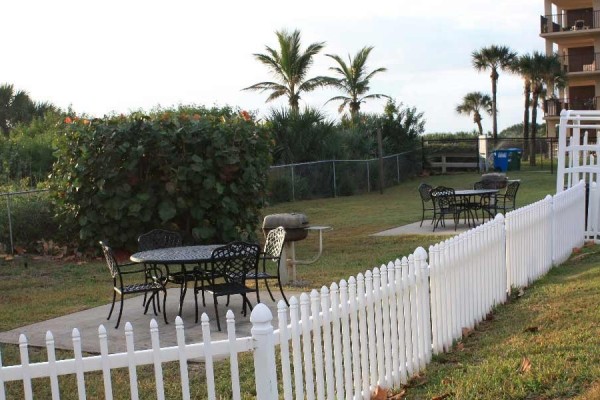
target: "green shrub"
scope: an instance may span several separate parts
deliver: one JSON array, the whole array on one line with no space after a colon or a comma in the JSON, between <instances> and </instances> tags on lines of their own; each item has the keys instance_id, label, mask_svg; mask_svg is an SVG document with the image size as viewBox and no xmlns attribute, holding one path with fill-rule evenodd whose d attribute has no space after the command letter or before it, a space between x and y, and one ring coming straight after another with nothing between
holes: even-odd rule
<instances>
[{"instance_id":1,"label":"green shrub","mask_svg":"<svg viewBox=\"0 0 600 400\"><path fill-rule=\"evenodd\" d=\"M113 245L134 248L138 234L160 226L185 232L189 240L204 243L221 243L237 239L251 238L256 230L266 182L266 172L270 162L270 138L265 129L255 123L248 113L235 111L229 108L209 109L198 107L182 107L178 110L156 110L150 115L135 113L128 116L114 116L91 120L66 121L64 134L58 144L58 159L54 167L52 185L54 195L60 203L62 212L78 223L81 244L95 246L98 239L108 239Z\"/></svg>"}]
</instances>

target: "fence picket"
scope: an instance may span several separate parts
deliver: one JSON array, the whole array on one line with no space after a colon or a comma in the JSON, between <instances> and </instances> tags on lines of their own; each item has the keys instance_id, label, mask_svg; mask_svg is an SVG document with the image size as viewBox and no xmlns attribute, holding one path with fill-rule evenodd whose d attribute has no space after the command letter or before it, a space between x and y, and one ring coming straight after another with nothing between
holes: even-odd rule
<instances>
[{"instance_id":1,"label":"fence picket","mask_svg":"<svg viewBox=\"0 0 600 400\"><path fill-rule=\"evenodd\" d=\"M366 307L367 311L367 331L369 355L369 367L370 377L369 379L372 385L376 385L378 381L377 366L376 340L374 306L373 293L373 276L371 271L366 271L365 276Z\"/></svg>"},{"instance_id":2,"label":"fence picket","mask_svg":"<svg viewBox=\"0 0 600 400\"><path fill-rule=\"evenodd\" d=\"M292 344L293 364L294 378L294 387L297 399L304 399L304 382L302 367L302 352L300 340L300 329L299 325L300 317L298 307L298 301L294 295L289 301L290 305L289 309L290 309L291 334Z\"/></svg>"},{"instance_id":3,"label":"fence picket","mask_svg":"<svg viewBox=\"0 0 600 400\"><path fill-rule=\"evenodd\" d=\"M241 400L241 395L239 377L239 373L237 352L235 348L236 342L236 336L235 319L234 314L232 310L228 310L226 314L227 335L227 339L229 343L230 371L231 375L232 391L232 396L234 400Z\"/></svg>"},{"instance_id":4,"label":"fence picket","mask_svg":"<svg viewBox=\"0 0 600 400\"><path fill-rule=\"evenodd\" d=\"M134 340L133 329L131 324L128 320L125 325L124 329L126 342L126 349L128 356L128 367L130 387L130 393L131 399L135 400L139 400L139 395L137 379L137 370L135 360L135 355Z\"/></svg>"},{"instance_id":5,"label":"fence picket","mask_svg":"<svg viewBox=\"0 0 600 400\"><path fill-rule=\"evenodd\" d=\"M292 383L292 378L289 353L289 348L290 334L288 326L287 315L288 310L286 304L282 299L277 304L279 335L281 367L282 371L283 391L284 400L293 400Z\"/></svg>"},{"instance_id":6,"label":"fence picket","mask_svg":"<svg viewBox=\"0 0 600 400\"><path fill-rule=\"evenodd\" d=\"M1 347L0 350L0 400L6 400L5 386L4 381L4 372L2 360L2 356Z\"/></svg>"},{"instance_id":7,"label":"fence picket","mask_svg":"<svg viewBox=\"0 0 600 400\"><path fill-rule=\"evenodd\" d=\"M380 269L381 289L381 293L382 299L381 304L383 324L383 342L382 346L384 371L383 374L383 384L387 387L392 387L392 361L391 363L392 352L388 350L391 348L390 325L391 320L389 302L388 270L386 265L382 265Z\"/></svg>"},{"instance_id":8,"label":"fence picket","mask_svg":"<svg viewBox=\"0 0 600 400\"><path fill-rule=\"evenodd\" d=\"M28 342L26 336L22 333L19 338L19 346L21 362L23 373L23 384L24 396L26 400L32 400L33 398L32 386L30 368L29 361L28 346Z\"/></svg>"},{"instance_id":9,"label":"fence picket","mask_svg":"<svg viewBox=\"0 0 600 400\"><path fill-rule=\"evenodd\" d=\"M56 400L60 398L59 388L57 375L56 362L55 345L53 336L51 332L47 330L46 337L46 345L47 351L48 365L51 388L52 399Z\"/></svg>"},{"instance_id":10,"label":"fence picket","mask_svg":"<svg viewBox=\"0 0 600 400\"><path fill-rule=\"evenodd\" d=\"M392 368L391 372L392 376L392 385L397 386L400 384L399 352L398 339L399 334L398 330L397 313L397 289L395 277L395 263L390 262L388 269L389 299L388 299L390 310L390 321L391 343L391 348Z\"/></svg>"},{"instance_id":11,"label":"fence picket","mask_svg":"<svg viewBox=\"0 0 600 400\"><path fill-rule=\"evenodd\" d=\"M357 276L357 291L358 313L359 333L361 366L362 398L366 399L370 398L369 363L369 354L367 330L367 320L365 300L366 297L364 275L360 272Z\"/></svg>"},{"instance_id":12,"label":"fence picket","mask_svg":"<svg viewBox=\"0 0 600 400\"><path fill-rule=\"evenodd\" d=\"M359 336L358 325L357 300L356 296L357 288L356 279L352 276L348 279L349 295L349 310L350 318L351 340L352 347L351 349L353 370L352 371L354 387L353 389L355 398L360 398L362 389L361 380L360 357Z\"/></svg>"},{"instance_id":13,"label":"fence picket","mask_svg":"<svg viewBox=\"0 0 600 400\"><path fill-rule=\"evenodd\" d=\"M110 400L113 398L112 391L111 374L108 357L108 346L106 329L104 325L100 325L98 329L98 335L100 344L100 348L102 369L103 380L104 386L104 397L106 400Z\"/></svg>"},{"instance_id":14,"label":"fence picket","mask_svg":"<svg viewBox=\"0 0 600 400\"><path fill-rule=\"evenodd\" d=\"M403 290L404 331L405 338L406 370L407 378L411 378L415 372L413 361L412 331L411 326L412 321L411 308L410 288L409 267L409 262L407 257L403 257L401 261L402 272Z\"/></svg>"},{"instance_id":15,"label":"fence picket","mask_svg":"<svg viewBox=\"0 0 600 400\"><path fill-rule=\"evenodd\" d=\"M402 260L396 259L394 266L394 272L397 291L396 305L397 319L398 343L399 365L399 374L400 382L403 384L407 382L407 371L406 348L405 330L404 307L404 295L406 288L402 273Z\"/></svg>"},{"instance_id":16,"label":"fence picket","mask_svg":"<svg viewBox=\"0 0 600 400\"><path fill-rule=\"evenodd\" d=\"M340 315L342 334L342 345L344 380L344 389L346 400L351 400L353 396L352 393L353 389L352 374L352 364L351 360L352 352L350 345L349 315L348 306L348 286L346 281L342 279L339 286L340 290L340 304L341 306Z\"/></svg>"},{"instance_id":17,"label":"fence picket","mask_svg":"<svg viewBox=\"0 0 600 400\"><path fill-rule=\"evenodd\" d=\"M314 354L316 390L318 399L325 399L325 377L323 361L322 333L322 325L320 315L320 297L318 292L313 289L310 294L311 312L312 320L313 344Z\"/></svg>"},{"instance_id":18,"label":"fence picket","mask_svg":"<svg viewBox=\"0 0 600 400\"><path fill-rule=\"evenodd\" d=\"M185 400L190 400L189 376L188 373L188 358L186 353L185 340L184 324L182 318L178 315L175 320L176 336L177 340L178 354L178 358L180 370L180 376L182 387L182 398Z\"/></svg>"},{"instance_id":19,"label":"fence picket","mask_svg":"<svg viewBox=\"0 0 600 400\"><path fill-rule=\"evenodd\" d=\"M323 342L325 362L325 374L327 399L333 399L335 394L335 381L333 365L332 335L330 309L331 306L329 289L325 286L322 286L321 291L322 327L323 325Z\"/></svg>"},{"instance_id":20,"label":"fence picket","mask_svg":"<svg viewBox=\"0 0 600 400\"><path fill-rule=\"evenodd\" d=\"M378 378L377 383L380 385L385 385L385 372L384 367L385 355L383 333L382 299L382 293L380 269L376 267L373 270L373 294L375 318L376 349L377 359L377 376Z\"/></svg>"},{"instance_id":21,"label":"fence picket","mask_svg":"<svg viewBox=\"0 0 600 400\"><path fill-rule=\"evenodd\" d=\"M310 312L310 301L308 295L305 293L301 293L300 300L301 322L302 330L304 365L306 398L309 400L313 400L315 396L313 365L311 339Z\"/></svg>"},{"instance_id":22,"label":"fence picket","mask_svg":"<svg viewBox=\"0 0 600 400\"><path fill-rule=\"evenodd\" d=\"M216 393L214 377L214 368L213 357L212 344L210 331L209 316L204 312L201 316L201 322L202 338L204 346L205 354L205 371L207 387L207 395L210 400L216 400Z\"/></svg>"},{"instance_id":23,"label":"fence picket","mask_svg":"<svg viewBox=\"0 0 600 400\"><path fill-rule=\"evenodd\" d=\"M340 306L338 285L335 282L330 285L331 310L331 314L333 337L333 350L335 379L335 386L336 396L338 400L342 400L344 397L342 353L342 348L340 316L339 310Z\"/></svg>"},{"instance_id":24,"label":"fence picket","mask_svg":"<svg viewBox=\"0 0 600 400\"><path fill-rule=\"evenodd\" d=\"M78 396L79 400L85 400L86 398L85 381L83 369L83 361L81 345L81 339L79 330L75 327L72 332L72 337L74 352L75 366L77 382L78 392Z\"/></svg>"}]
</instances>

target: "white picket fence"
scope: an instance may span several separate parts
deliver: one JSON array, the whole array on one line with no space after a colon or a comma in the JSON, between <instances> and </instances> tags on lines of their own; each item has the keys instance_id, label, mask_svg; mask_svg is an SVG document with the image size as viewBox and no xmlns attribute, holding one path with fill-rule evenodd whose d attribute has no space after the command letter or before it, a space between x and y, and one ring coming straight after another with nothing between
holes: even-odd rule
<instances>
[{"instance_id":1,"label":"white picket fence","mask_svg":"<svg viewBox=\"0 0 600 400\"><path fill-rule=\"evenodd\" d=\"M289 309L282 301L278 305L276 330L270 309L262 304L257 305L250 316L252 337L236 338L233 312L226 313L228 340L211 341L208 316L202 315L203 342L186 345L183 322L176 319L177 346L161 347L156 322L151 322L152 349L135 350L131 324L125 326L126 352L109 354L105 328L99 327L100 355L82 357L78 330L73 331L74 359L56 360L52 333L47 334L48 362L29 363L27 339L22 335L20 344L21 364L2 367L0 356L0 400L6 400L5 383L13 381L22 382L25 399L33 399L32 380L39 379L49 380L53 400L60 399L58 376L76 375L79 399L86 399L85 373L102 371L105 399L112 399L111 370L127 367L129 374L129 397L139 399L136 367L153 364L157 399L173 398L173 394L165 393L162 368L165 362L178 362L183 399L190 399L188 359L203 359L207 389L205 398L216 399L213 359L229 357L232 399L240 399L240 373L254 373L257 399L369 399L376 386L396 387L424 369L434 354L449 350L454 342L463 335L463 330L475 327L495 306L506 301L508 288L527 285L547 271L551 266L567 258L573 247L582 245L585 232L584 214L585 184L579 183L568 190L495 219L469 231L430 247L429 254L421 247L411 255L321 289L290 300ZM254 371L239 371L238 353L253 351Z\"/></svg>"}]
</instances>

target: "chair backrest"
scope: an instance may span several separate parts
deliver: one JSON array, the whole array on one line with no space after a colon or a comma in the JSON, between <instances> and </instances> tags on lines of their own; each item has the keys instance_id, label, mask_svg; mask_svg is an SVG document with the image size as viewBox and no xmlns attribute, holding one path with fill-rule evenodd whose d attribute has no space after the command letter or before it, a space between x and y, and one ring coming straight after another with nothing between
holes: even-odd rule
<instances>
[{"instance_id":1,"label":"chair backrest","mask_svg":"<svg viewBox=\"0 0 600 400\"><path fill-rule=\"evenodd\" d=\"M114 252L110 246L104 241L99 241L100 246L101 244L102 250L104 255L110 272L112 277L115 278L119 272L118 263L115 256Z\"/></svg>"},{"instance_id":2,"label":"chair backrest","mask_svg":"<svg viewBox=\"0 0 600 400\"><path fill-rule=\"evenodd\" d=\"M424 183L421 183L418 188L419 193L422 201L423 203L428 202L432 200L431 195L432 186L428 184Z\"/></svg>"},{"instance_id":3,"label":"chair backrest","mask_svg":"<svg viewBox=\"0 0 600 400\"><path fill-rule=\"evenodd\" d=\"M515 201L517 192L521 183L518 181L513 181L508 184L504 197L509 200L513 202Z\"/></svg>"},{"instance_id":4,"label":"chair backrest","mask_svg":"<svg viewBox=\"0 0 600 400\"><path fill-rule=\"evenodd\" d=\"M439 209L448 209L456 205L455 189L442 186L439 186L431 190L431 196L434 202L435 207Z\"/></svg>"},{"instance_id":5,"label":"chair backrest","mask_svg":"<svg viewBox=\"0 0 600 400\"><path fill-rule=\"evenodd\" d=\"M139 251L144 251L172 247L178 247L182 245L182 239L180 233L161 229L155 229L143 234L138 237L138 245Z\"/></svg>"},{"instance_id":6,"label":"chair backrest","mask_svg":"<svg viewBox=\"0 0 600 400\"><path fill-rule=\"evenodd\" d=\"M267 235L265 244L263 254L267 257L275 259L279 259L281 255L283 248L286 233L284 227L280 226L271 230Z\"/></svg>"},{"instance_id":7,"label":"chair backrest","mask_svg":"<svg viewBox=\"0 0 600 400\"><path fill-rule=\"evenodd\" d=\"M259 245L255 244L237 241L217 248L212 253L211 262L214 273L223 277L227 283L239 283L244 284L246 279L246 274L253 271L256 272L260 250Z\"/></svg>"},{"instance_id":8,"label":"chair backrest","mask_svg":"<svg viewBox=\"0 0 600 400\"><path fill-rule=\"evenodd\" d=\"M581 20L576 20L574 24L575 24L576 29L582 29L584 27L585 21L580 19Z\"/></svg>"},{"instance_id":9,"label":"chair backrest","mask_svg":"<svg viewBox=\"0 0 600 400\"><path fill-rule=\"evenodd\" d=\"M485 183L482 181L478 181L473 184L473 189L478 190L485 189Z\"/></svg>"}]
</instances>

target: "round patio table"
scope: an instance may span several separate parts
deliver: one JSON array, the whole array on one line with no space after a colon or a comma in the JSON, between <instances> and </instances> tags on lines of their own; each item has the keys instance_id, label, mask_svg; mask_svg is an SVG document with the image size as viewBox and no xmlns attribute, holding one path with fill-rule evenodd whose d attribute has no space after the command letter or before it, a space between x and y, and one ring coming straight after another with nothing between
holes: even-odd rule
<instances>
[{"instance_id":1,"label":"round patio table","mask_svg":"<svg viewBox=\"0 0 600 400\"><path fill-rule=\"evenodd\" d=\"M180 267L179 273L183 278L180 289L179 309L178 314L181 317L183 304L187 290L188 276L188 272L186 268L187 263L196 266L205 266L210 261L213 251L217 248L222 246L220 243L213 245L203 245L185 246L165 248L143 251L135 253L130 256L130 260L137 263L151 264L155 267L160 264L165 265L167 277L171 275L170 266L177 265Z\"/></svg>"}]
</instances>

